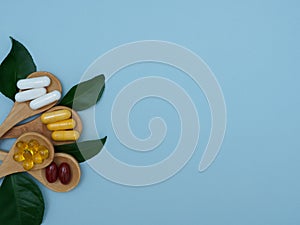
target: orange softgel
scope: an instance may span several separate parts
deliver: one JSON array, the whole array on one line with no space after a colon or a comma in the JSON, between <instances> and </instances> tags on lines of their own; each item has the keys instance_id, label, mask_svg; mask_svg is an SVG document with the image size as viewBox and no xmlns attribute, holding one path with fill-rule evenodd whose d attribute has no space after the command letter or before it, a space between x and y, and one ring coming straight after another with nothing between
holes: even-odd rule
<instances>
[{"instance_id":1,"label":"orange softgel","mask_svg":"<svg viewBox=\"0 0 300 225\"><path fill-rule=\"evenodd\" d=\"M35 164L39 164L43 163L44 159L47 159L49 156L49 151L45 146L41 145L40 145L38 141L34 139L33 139L28 142L26 142L20 141L16 143L17 150L14 155L13 157L15 161L19 162L23 162L23 167L25 170L29 170L33 168Z\"/></svg>"}]
</instances>

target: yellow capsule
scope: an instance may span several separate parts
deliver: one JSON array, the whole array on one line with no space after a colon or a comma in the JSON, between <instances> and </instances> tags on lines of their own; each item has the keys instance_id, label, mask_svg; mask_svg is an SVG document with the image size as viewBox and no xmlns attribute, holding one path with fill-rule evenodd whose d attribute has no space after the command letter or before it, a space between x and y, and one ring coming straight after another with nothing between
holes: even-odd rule
<instances>
[{"instance_id":1,"label":"yellow capsule","mask_svg":"<svg viewBox=\"0 0 300 225\"><path fill-rule=\"evenodd\" d=\"M26 142L20 141L16 143L16 147L20 150L18 151L23 151L27 149L28 148L28 144Z\"/></svg>"},{"instance_id":2,"label":"yellow capsule","mask_svg":"<svg viewBox=\"0 0 300 225\"><path fill-rule=\"evenodd\" d=\"M32 159L32 155L30 151L29 150L25 150L23 153L23 156L26 160L31 159Z\"/></svg>"},{"instance_id":3,"label":"yellow capsule","mask_svg":"<svg viewBox=\"0 0 300 225\"><path fill-rule=\"evenodd\" d=\"M33 168L34 164L33 160L29 159L26 159L23 163L23 167L25 170L29 170Z\"/></svg>"},{"instance_id":4,"label":"yellow capsule","mask_svg":"<svg viewBox=\"0 0 300 225\"><path fill-rule=\"evenodd\" d=\"M47 159L49 156L49 150L44 146L40 146L38 150L38 155L39 153L42 158L43 159Z\"/></svg>"},{"instance_id":5,"label":"yellow capsule","mask_svg":"<svg viewBox=\"0 0 300 225\"><path fill-rule=\"evenodd\" d=\"M58 110L51 112L44 113L41 115L41 119L42 123L46 124L53 123L63 120L69 119L71 116L71 112L69 110L63 109L65 110Z\"/></svg>"},{"instance_id":6,"label":"yellow capsule","mask_svg":"<svg viewBox=\"0 0 300 225\"><path fill-rule=\"evenodd\" d=\"M19 153L15 153L13 157L15 161L20 162L24 161L25 159L23 155L23 152L17 152Z\"/></svg>"},{"instance_id":7,"label":"yellow capsule","mask_svg":"<svg viewBox=\"0 0 300 225\"><path fill-rule=\"evenodd\" d=\"M73 141L77 140L80 136L80 133L78 131L74 130L70 130L68 131L54 131L52 134L52 139L56 141Z\"/></svg>"},{"instance_id":8,"label":"yellow capsule","mask_svg":"<svg viewBox=\"0 0 300 225\"><path fill-rule=\"evenodd\" d=\"M44 161L43 160L42 156L38 153L37 153L35 154L34 154L32 158L33 158L33 162L36 164L40 164Z\"/></svg>"},{"instance_id":9,"label":"yellow capsule","mask_svg":"<svg viewBox=\"0 0 300 225\"><path fill-rule=\"evenodd\" d=\"M37 153L39 151L37 149L29 148L26 150L30 151L31 155L33 155Z\"/></svg>"},{"instance_id":10,"label":"yellow capsule","mask_svg":"<svg viewBox=\"0 0 300 225\"><path fill-rule=\"evenodd\" d=\"M66 130L75 128L76 124L76 121L73 119L67 119L69 120L58 121L60 122L51 123L47 125L48 130L54 131L59 130Z\"/></svg>"},{"instance_id":11,"label":"yellow capsule","mask_svg":"<svg viewBox=\"0 0 300 225\"><path fill-rule=\"evenodd\" d=\"M38 141L34 139L33 139L29 141L28 144L28 148L30 148L36 150L38 149L39 145L40 145Z\"/></svg>"}]
</instances>

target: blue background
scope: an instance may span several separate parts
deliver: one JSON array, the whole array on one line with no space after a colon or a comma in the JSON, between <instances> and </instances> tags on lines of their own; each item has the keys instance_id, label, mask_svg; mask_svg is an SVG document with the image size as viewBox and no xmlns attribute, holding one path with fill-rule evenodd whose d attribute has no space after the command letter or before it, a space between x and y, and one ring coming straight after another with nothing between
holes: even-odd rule
<instances>
[{"instance_id":1,"label":"blue background","mask_svg":"<svg viewBox=\"0 0 300 225\"><path fill-rule=\"evenodd\" d=\"M210 225L227 224L262 225L266 224L279 225L295 225L300 223L300 186L299 173L300 169L299 132L300 99L299 94L300 24L299 1L294 0L212 1L85 1L11 1L6 0L0 2L0 57L1 61L9 51L11 44L8 37L12 36L24 44L30 51L39 69L52 72L60 78L64 87L64 93L78 81L88 66L98 57L116 46L129 42L148 39L154 39L174 42L190 49L200 56L210 67L216 76L224 92L228 113L228 125L225 139L220 154L210 168L202 174L197 169L209 132L209 111L201 90L181 73L170 68L159 65L140 65L129 67L121 71L108 83L103 98L96 108L98 129L101 136L108 135L107 146L116 157L128 162L142 165L158 161L171 153L179 134L178 116L173 107L158 99L144 100L133 109L131 116L132 128L137 136L144 137L148 135L147 122L154 115L161 115L169 126L168 137L161 147L149 155L131 152L118 142L112 130L110 122L110 107L117 92L125 85L136 78L155 74L168 77L183 86L193 98L199 112L202 131L198 148L190 161L177 175L162 183L140 188L123 186L111 182L98 175L86 163L82 164L82 179L80 185L69 193L55 193L41 186L45 198L46 208L43 225L62 224L68 225L95 224L115 225L120 224L140 225L167 224L179 225L184 224L203 224ZM4 120L13 103L0 95L0 121ZM8 150L14 140L1 142L0 147Z\"/></svg>"}]
</instances>

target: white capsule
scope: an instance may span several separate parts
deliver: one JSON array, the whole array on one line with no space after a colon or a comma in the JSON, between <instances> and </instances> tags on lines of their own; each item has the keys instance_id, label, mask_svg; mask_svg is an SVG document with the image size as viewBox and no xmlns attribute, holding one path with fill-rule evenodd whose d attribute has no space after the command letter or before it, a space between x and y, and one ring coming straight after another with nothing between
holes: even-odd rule
<instances>
[{"instance_id":1,"label":"white capsule","mask_svg":"<svg viewBox=\"0 0 300 225\"><path fill-rule=\"evenodd\" d=\"M22 79L17 82L17 87L20 89L28 89L35 88L46 87L50 85L51 81L49 77L47 76L42 76L40 77L36 77L32 78Z\"/></svg>"},{"instance_id":2,"label":"white capsule","mask_svg":"<svg viewBox=\"0 0 300 225\"><path fill-rule=\"evenodd\" d=\"M15 96L16 103L17 102L23 102L38 98L46 94L46 92L47 92L45 88L34 88L36 89L25 90L27 91L18 92Z\"/></svg>"},{"instance_id":3,"label":"white capsule","mask_svg":"<svg viewBox=\"0 0 300 225\"><path fill-rule=\"evenodd\" d=\"M61 93L59 91L55 90L42 96L38 98L31 101L30 104L30 108L34 110L41 108L56 101L60 99L61 95Z\"/></svg>"}]
</instances>

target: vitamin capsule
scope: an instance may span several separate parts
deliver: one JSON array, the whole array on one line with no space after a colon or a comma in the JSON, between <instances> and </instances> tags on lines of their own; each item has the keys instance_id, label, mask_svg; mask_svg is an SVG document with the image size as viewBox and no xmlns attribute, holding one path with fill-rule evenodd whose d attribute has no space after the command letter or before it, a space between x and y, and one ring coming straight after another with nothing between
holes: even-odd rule
<instances>
[{"instance_id":1,"label":"vitamin capsule","mask_svg":"<svg viewBox=\"0 0 300 225\"><path fill-rule=\"evenodd\" d=\"M56 101L60 99L61 95L61 93L59 91L55 90L42 96L38 98L31 101L30 104L30 108L34 110L41 108Z\"/></svg>"},{"instance_id":2,"label":"vitamin capsule","mask_svg":"<svg viewBox=\"0 0 300 225\"><path fill-rule=\"evenodd\" d=\"M33 154L37 152L39 147L40 146L38 141L34 139L33 139L29 141L28 144L28 148L32 153Z\"/></svg>"},{"instance_id":3,"label":"vitamin capsule","mask_svg":"<svg viewBox=\"0 0 300 225\"><path fill-rule=\"evenodd\" d=\"M32 159L32 154L29 150L25 150L23 153L23 156L26 160L31 159Z\"/></svg>"},{"instance_id":4,"label":"vitamin capsule","mask_svg":"<svg viewBox=\"0 0 300 225\"><path fill-rule=\"evenodd\" d=\"M49 150L44 146L40 146L38 150L38 153L41 155L42 159L47 159L49 156Z\"/></svg>"},{"instance_id":5,"label":"vitamin capsule","mask_svg":"<svg viewBox=\"0 0 300 225\"><path fill-rule=\"evenodd\" d=\"M58 121L60 122L51 123L47 125L48 130L54 131L57 130L66 130L75 128L76 124L75 120L73 119L67 119L69 120Z\"/></svg>"},{"instance_id":6,"label":"vitamin capsule","mask_svg":"<svg viewBox=\"0 0 300 225\"><path fill-rule=\"evenodd\" d=\"M20 89L26 89L37 88L46 87L50 85L51 81L49 77L45 76L40 76L42 77L38 77L32 78L22 79L17 82L17 87Z\"/></svg>"},{"instance_id":7,"label":"vitamin capsule","mask_svg":"<svg viewBox=\"0 0 300 225\"><path fill-rule=\"evenodd\" d=\"M46 124L53 123L63 120L69 119L71 116L71 112L69 110L65 110L65 109L63 110L58 110L51 112L44 113L41 115L41 119L42 123Z\"/></svg>"},{"instance_id":8,"label":"vitamin capsule","mask_svg":"<svg viewBox=\"0 0 300 225\"><path fill-rule=\"evenodd\" d=\"M74 141L78 139L80 135L78 131L74 130L69 130L71 131L56 131L52 132L52 139L56 141Z\"/></svg>"},{"instance_id":9,"label":"vitamin capsule","mask_svg":"<svg viewBox=\"0 0 300 225\"><path fill-rule=\"evenodd\" d=\"M53 162L48 166L47 166L45 170L46 178L49 183L53 183L57 180L58 176L58 170L57 166L55 162Z\"/></svg>"},{"instance_id":10,"label":"vitamin capsule","mask_svg":"<svg viewBox=\"0 0 300 225\"><path fill-rule=\"evenodd\" d=\"M25 90L27 91L18 92L15 96L16 103L17 102L23 102L35 99L42 96L46 94L46 92L47 92L45 88L34 88L36 89Z\"/></svg>"},{"instance_id":11,"label":"vitamin capsule","mask_svg":"<svg viewBox=\"0 0 300 225\"><path fill-rule=\"evenodd\" d=\"M32 158L34 163L36 164L40 164L44 161L43 160L42 156L38 153L37 153L33 155Z\"/></svg>"},{"instance_id":12,"label":"vitamin capsule","mask_svg":"<svg viewBox=\"0 0 300 225\"><path fill-rule=\"evenodd\" d=\"M28 148L28 144L25 142L20 141L16 143L16 148L17 146L18 150L22 152Z\"/></svg>"},{"instance_id":13,"label":"vitamin capsule","mask_svg":"<svg viewBox=\"0 0 300 225\"><path fill-rule=\"evenodd\" d=\"M64 183L65 185L69 183L71 179L71 170L69 164L68 164L64 162L65 163L61 163L60 167L59 165L58 174L59 179L63 185Z\"/></svg>"},{"instance_id":14,"label":"vitamin capsule","mask_svg":"<svg viewBox=\"0 0 300 225\"><path fill-rule=\"evenodd\" d=\"M25 159L25 161L23 163L23 167L25 170L29 170L33 168L34 164L33 160L31 159Z\"/></svg>"},{"instance_id":15,"label":"vitamin capsule","mask_svg":"<svg viewBox=\"0 0 300 225\"><path fill-rule=\"evenodd\" d=\"M20 162L24 161L25 159L23 155L23 152L17 152L19 153L15 153L13 157L15 161Z\"/></svg>"}]
</instances>

